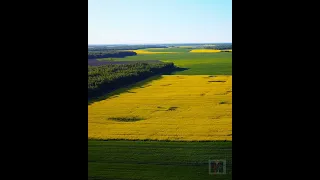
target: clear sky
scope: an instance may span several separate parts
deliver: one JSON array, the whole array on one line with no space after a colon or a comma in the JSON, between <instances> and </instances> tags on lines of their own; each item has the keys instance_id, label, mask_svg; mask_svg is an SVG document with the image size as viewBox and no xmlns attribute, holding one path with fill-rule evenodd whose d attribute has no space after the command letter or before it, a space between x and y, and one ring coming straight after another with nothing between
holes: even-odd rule
<instances>
[{"instance_id":1,"label":"clear sky","mask_svg":"<svg viewBox=\"0 0 320 180\"><path fill-rule=\"evenodd\" d=\"M207 43L232 42L232 0L88 0L88 44L138 44L161 43Z\"/></svg>"}]
</instances>

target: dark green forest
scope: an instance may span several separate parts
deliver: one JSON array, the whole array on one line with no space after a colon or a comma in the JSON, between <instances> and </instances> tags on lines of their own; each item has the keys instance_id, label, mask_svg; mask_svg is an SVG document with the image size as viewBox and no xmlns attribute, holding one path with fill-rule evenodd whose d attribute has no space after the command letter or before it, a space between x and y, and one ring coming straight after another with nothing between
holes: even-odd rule
<instances>
[{"instance_id":1,"label":"dark green forest","mask_svg":"<svg viewBox=\"0 0 320 180\"><path fill-rule=\"evenodd\" d=\"M121 87L132 84L150 77L154 75L165 73L169 73L175 70L176 68L173 63L139 63L132 64L114 64L99 66L88 66L88 99L95 97L101 96L108 92L109 92Z\"/></svg>"},{"instance_id":2,"label":"dark green forest","mask_svg":"<svg viewBox=\"0 0 320 180\"><path fill-rule=\"evenodd\" d=\"M88 59L105 58L122 58L128 56L132 56L137 55L137 53L132 51L122 51L112 50L109 50L105 51L88 51Z\"/></svg>"}]
</instances>

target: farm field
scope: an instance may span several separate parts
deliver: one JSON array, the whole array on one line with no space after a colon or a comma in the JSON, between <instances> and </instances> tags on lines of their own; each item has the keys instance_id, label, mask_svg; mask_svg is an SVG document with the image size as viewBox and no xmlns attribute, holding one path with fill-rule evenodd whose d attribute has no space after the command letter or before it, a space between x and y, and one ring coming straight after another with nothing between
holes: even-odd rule
<instances>
[{"instance_id":1,"label":"farm field","mask_svg":"<svg viewBox=\"0 0 320 180\"><path fill-rule=\"evenodd\" d=\"M228 52L210 53L194 53L184 52L186 53L152 54L139 54L135 56L128 56L124 58L114 58L115 60L120 61L128 61L151 60L160 60L166 62L172 62L176 65L182 68L188 68L188 70L175 72L174 74L179 75L232 75L232 53ZM102 59L99 61L109 60L109 58ZM183 50L189 50L188 48ZM179 49L184 49L182 48L176 48Z\"/></svg>"},{"instance_id":2,"label":"farm field","mask_svg":"<svg viewBox=\"0 0 320 180\"><path fill-rule=\"evenodd\" d=\"M140 50L129 50L135 52L139 55L144 54L165 54L176 53L178 52L164 51L151 51L147 49L144 49Z\"/></svg>"},{"instance_id":3,"label":"farm field","mask_svg":"<svg viewBox=\"0 0 320 180\"><path fill-rule=\"evenodd\" d=\"M232 180L232 142L174 142L152 141L102 141L88 140L88 180L95 180L111 179L124 180L185 180L189 179L194 180L210 180L214 179L221 180ZM226 159L227 163L226 164L227 169L226 174L213 175L209 175L208 162L210 160L214 160L217 159Z\"/></svg>"},{"instance_id":4,"label":"farm field","mask_svg":"<svg viewBox=\"0 0 320 180\"><path fill-rule=\"evenodd\" d=\"M221 50L209 49L194 49L189 52L191 53L216 53L221 52Z\"/></svg>"},{"instance_id":5,"label":"farm field","mask_svg":"<svg viewBox=\"0 0 320 180\"><path fill-rule=\"evenodd\" d=\"M190 51L192 49L188 49L188 47L172 47L168 48L148 48L143 50L145 50L153 52L171 52L182 53L186 53Z\"/></svg>"},{"instance_id":6,"label":"farm field","mask_svg":"<svg viewBox=\"0 0 320 180\"><path fill-rule=\"evenodd\" d=\"M232 100L232 1L228 0L214 1L201 0L191 1L133 1L121 0L117 1L91 0L88 3L88 146L88 180L232 180L232 142L234 138L232 124Z\"/></svg>"},{"instance_id":7,"label":"farm field","mask_svg":"<svg viewBox=\"0 0 320 180\"><path fill-rule=\"evenodd\" d=\"M110 93L96 101L88 103L88 170L89 174L88 179L92 180L113 179L131 180L146 179L166 179L170 180L181 179L199 180L212 179L223 180L232 178L232 53L228 52L208 53L190 53L192 49L172 47L174 48L157 48L139 49L149 53L139 53L135 56L128 56L124 58L111 58L118 63L125 63L141 61L154 62L160 61L167 62L172 62L177 66L187 70L174 72L173 75L165 75L153 77L126 88L122 88ZM227 175L209 175L207 162L211 159L227 159ZM103 59L97 59L101 62L109 61L110 57Z\"/></svg>"},{"instance_id":8,"label":"farm field","mask_svg":"<svg viewBox=\"0 0 320 180\"><path fill-rule=\"evenodd\" d=\"M177 46L180 48L185 48L190 49L195 47L192 46Z\"/></svg>"},{"instance_id":9,"label":"farm field","mask_svg":"<svg viewBox=\"0 0 320 180\"><path fill-rule=\"evenodd\" d=\"M164 75L147 83L138 85L137 86L117 95L112 96L107 99L101 101L95 102L88 106L88 127L89 132L88 137L92 139L126 139L173 140L195 141L210 140L232 140L232 76L191 75Z\"/></svg>"}]
</instances>

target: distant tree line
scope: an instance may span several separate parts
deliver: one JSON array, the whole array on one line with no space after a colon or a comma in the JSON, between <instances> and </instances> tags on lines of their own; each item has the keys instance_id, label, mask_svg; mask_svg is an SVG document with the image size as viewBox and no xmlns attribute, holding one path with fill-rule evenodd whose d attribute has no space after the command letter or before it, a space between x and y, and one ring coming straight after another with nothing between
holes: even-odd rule
<instances>
[{"instance_id":1,"label":"distant tree line","mask_svg":"<svg viewBox=\"0 0 320 180\"><path fill-rule=\"evenodd\" d=\"M227 44L216 44L213 46L209 46L203 45L204 46L199 46L196 48L205 49L210 49L221 50L232 49L232 44L228 43L229 44L225 43Z\"/></svg>"},{"instance_id":2,"label":"distant tree line","mask_svg":"<svg viewBox=\"0 0 320 180\"><path fill-rule=\"evenodd\" d=\"M157 74L169 73L175 70L176 68L173 63L136 63L134 64L123 64L121 65L117 64L98 66L88 66L88 98L96 97L101 96L106 93L127 85L143 80Z\"/></svg>"},{"instance_id":3,"label":"distant tree line","mask_svg":"<svg viewBox=\"0 0 320 180\"><path fill-rule=\"evenodd\" d=\"M122 58L128 56L132 56L137 55L137 53L132 51L117 51L111 50L109 51L88 51L88 59L105 58Z\"/></svg>"},{"instance_id":4,"label":"distant tree line","mask_svg":"<svg viewBox=\"0 0 320 180\"><path fill-rule=\"evenodd\" d=\"M149 48L167 48L167 46L159 45L125 45L109 46L103 46L99 45L101 46L88 46L88 51L96 51L113 50L133 50Z\"/></svg>"}]
</instances>

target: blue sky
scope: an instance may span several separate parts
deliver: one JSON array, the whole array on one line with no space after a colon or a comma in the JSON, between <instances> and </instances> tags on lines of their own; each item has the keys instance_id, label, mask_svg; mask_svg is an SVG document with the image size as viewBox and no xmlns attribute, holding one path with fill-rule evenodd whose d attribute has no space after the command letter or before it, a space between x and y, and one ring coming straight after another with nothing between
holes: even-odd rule
<instances>
[{"instance_id":1,"label":"blue sky","mask_svg":"<svg viewBox=\"0 0 320 180\"><path fill-rule=\"evenodd\" d=\"M88 44L139 44L162 43L207 43L232 42L232 0L88 0Z\"/></svg>"}]
</instances>

